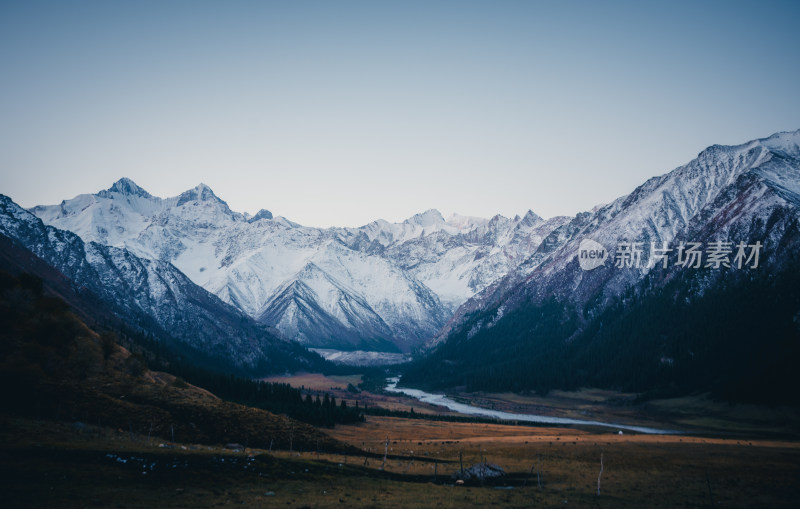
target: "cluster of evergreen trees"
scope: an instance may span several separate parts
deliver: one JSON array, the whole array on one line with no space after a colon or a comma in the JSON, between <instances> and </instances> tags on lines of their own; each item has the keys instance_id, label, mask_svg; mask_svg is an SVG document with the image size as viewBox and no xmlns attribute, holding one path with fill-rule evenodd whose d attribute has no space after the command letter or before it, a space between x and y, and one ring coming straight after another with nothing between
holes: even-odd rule
<instances>
[{"instance_id":1,"label":"cluster of evergreen trees","mask_svg":"<svg viewBox=\"0 0 800 509\"><path fill-rule=\"evenodd\" d=\"M318 394L315 400L309 393L303 398L303 391L288 384L262 381L245 378L234 374L207 369L186 361L175 355L156 340L128 331L123 342L136 349L141 349L143 355L152 369L167 371L185 381L209 391L223 399L285 415L318 426L331 426L363 421L363 415L358 405L348 406L343 399L337 406L335 399L326 393L320 398Z\"/></svg>"},{"instance_id":2,"label":"cluster of evergreen trees","mask_svg":"<svg viewBox=\"0 0 800 509\"><path fill-rule=\"evenodd\" d=\"M664 287L648 279L621 296L616 303L597 315L591 308L577 309L571 303L552 299L537 303L529 302L501 319L495 326L472 335L467 332L477 323L491 318L494 309L476 314L436 352L408 368L402 382L432 389L461 386L467 390L533 390L543 394L553 389L572 389L589 386L644 393L644 397L669 396L705 392L729 401L800 404L793 377L800 354L800 272L791 269L800 265L788 262L783 272L729 272L709 285L702 271L684 271Z\"/></svg>"},{"instance_id":3,"label":"cluster of evergreen trees","mask_svg":"<svg viewBox=\"0 0 800 509\"><path fill-rule=\"evenodd\" d=\"M339 404L326 392L321 399L318 393L315 398L308 392L303 398L303 391L288 384L251 380L233 375L208 371L189 365L179 365L173 364L171 368L172 372L193 384L204 388L223 399L285 415L314 425L331 427L337 424L345 424L363 421L364 417L358 404L349 407L344 399Z\"/></svg>"}]
</instances>

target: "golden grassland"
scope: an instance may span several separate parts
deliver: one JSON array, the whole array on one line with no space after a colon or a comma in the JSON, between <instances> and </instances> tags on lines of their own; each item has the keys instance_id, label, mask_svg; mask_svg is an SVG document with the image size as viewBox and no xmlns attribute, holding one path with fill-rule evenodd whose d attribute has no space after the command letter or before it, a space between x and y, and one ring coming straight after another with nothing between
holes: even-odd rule
<instances>
[{"instance_id":1,"label":"golden grassland","mask_svg":"<svg viewBox=\"0 0 800 509\"><path fill-rule=\"evenodd\" d=\"M4 497L10 507L228 507L474 507L486 505L509 507L709 507L712 499L718 507L794 507L800 496L800 443L789 440L748 440L689 436L598 433L585 430L433 421L368 416L366 423L329 430L331 437L362 449L365 453L333 453L325 450L273 451L252 448L237 453L219 445L171 444L169 449L162 447L163 440L113 429L10 418L3 419L0 452ZM465 467L484 460L501 466L509 475L493 484L456 486L450 475L460 470L460 457ZM601 454L604 460L599 497L596 490ZM387 436L390 444L385 465L382 457Z\"/></svg>"},{"instance_id":2,"label":"golden grassland","mask_svg":"<svg viewBox=\"0 0 800 509\"><path fill-rule=\"evenodd\" d=\"M262 378L263 381L270 382L287 383L294 387L298 388L303 387L307 389L317 391L346 390L348 383L358 387L362 380L362 375L325 375L318 373L299 373L288 376L274 376Z\"/></svg>"}]
</instances>

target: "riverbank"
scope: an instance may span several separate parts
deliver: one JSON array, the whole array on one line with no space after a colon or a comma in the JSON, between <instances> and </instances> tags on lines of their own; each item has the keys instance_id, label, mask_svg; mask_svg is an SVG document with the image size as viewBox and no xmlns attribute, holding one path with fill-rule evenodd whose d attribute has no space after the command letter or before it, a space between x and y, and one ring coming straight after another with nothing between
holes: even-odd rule
<instances>
[{"instance_id":1,"label":"riverbank","mask_svg":"<svg viewBox=\"0 0 800 509\"><path fill-rule=\"evenodd\" d=\"M480 407L456 401L441 394L435 394L416 389L406 388L398 388L399 377L388 378L385 390L392 393L402 394L428 404L440 406L460 414L493 418L508 421L528 422L545 424L571 426L590 426L616 429L620 432L624 430L648 434L678 434L682 431L663 428L658 428L595 420L589 420L528 413L516 413Z\"/></svg>"},{"instance_id":2,"label":"riverbank","mask_svg":"<svg viewBox=\"0 0 800 509\"><path fill-rule=\"evenodd\" d=\"M454 392L444 395L451 401L468 406L514 414L513 420L520 421L516 414L531 414L548 417L616 425L617 429L650 428L661 431L670 430L709 437L723 437L747 439L800 439L800 410L796 408L758 405L730 404L714 400L704 394L640 402L636 394L593 388L586 388L576 391L552 391L546 395L509 393L465 392ZM361 384L363 377L356 375L346 377L317 374L298 374L279 377L270 377L269 381L287 383L315 395L328 394L351 405L358 402L361 408L381 408L393 411L409 412L413 409L416 414L436 414L449 417L466 415L448 407L402 394L414 390L404 389L394 392L383 390L388 384L385 379L371 380L369 384ZM616 431L613 426L584 426L602 432ZM575 427L576 425L551 421L555 425ZM355 389L370 386L371 390Z\"/></svg>"}]
</instances>

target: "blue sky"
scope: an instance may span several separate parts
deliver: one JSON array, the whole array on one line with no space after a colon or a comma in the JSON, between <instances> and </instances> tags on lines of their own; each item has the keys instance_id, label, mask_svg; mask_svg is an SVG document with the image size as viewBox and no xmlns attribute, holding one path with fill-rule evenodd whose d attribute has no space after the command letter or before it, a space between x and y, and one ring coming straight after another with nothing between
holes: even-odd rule
<instances>
[{"instance_id":1,"label":"blue sky","mask_svg":"<svg viewBox=\"0 0 800 509\"><path fill-rule=\"evenodd\" d=\"M105 188L124 175L158 196L173 196L204 181L235 210L254 213L262 207L309 226L357 226L378 218L396 221L430 208L479 216L523 214L528 208L545 217L580 212L629 192L646 179L689 161L710 143L733 144L800 127L800 2L538 2L392 2L388 1L184 2L12 2L0 2L0 191L24 206L47 204Z\"/></svg>"}]
</instances>

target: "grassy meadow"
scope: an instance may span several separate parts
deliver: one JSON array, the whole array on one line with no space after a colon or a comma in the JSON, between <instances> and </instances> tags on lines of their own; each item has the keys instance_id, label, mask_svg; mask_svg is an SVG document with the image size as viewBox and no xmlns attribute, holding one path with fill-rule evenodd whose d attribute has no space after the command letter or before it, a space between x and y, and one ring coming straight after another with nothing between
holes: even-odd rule
<instances>
[{"instance_id":1,"label":"grassy meadow","mask_svg":"<svg viewBox=\"0 0 800 509\"><path fill-rule=\"evenodd\" d=\"M5 507L399 507L701 507L739 507L794 507L800 496L800 443L789 440L696 437L685 435L656 436L574 429L446 422L369 416L364 424L342 426L326 431L332 439L354 446L348 453L309 449L299 450L229 449L223 444L173 443L119 429L7 417L2 423L2 477ZM495 480L457 485L452 474L482 461L500 465L508 475ZM388 437L387 459L382 458Z\"/></svg>"}]
</instances>

